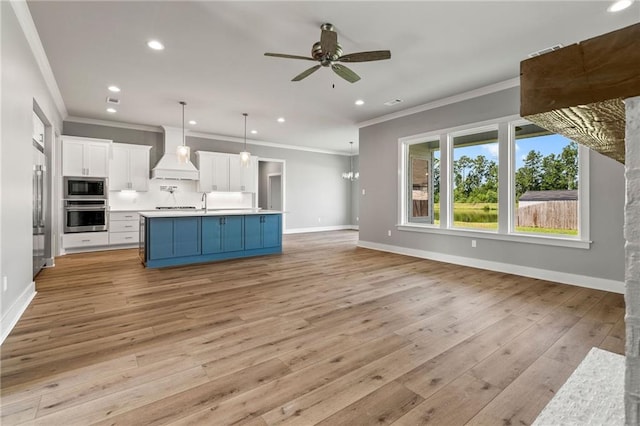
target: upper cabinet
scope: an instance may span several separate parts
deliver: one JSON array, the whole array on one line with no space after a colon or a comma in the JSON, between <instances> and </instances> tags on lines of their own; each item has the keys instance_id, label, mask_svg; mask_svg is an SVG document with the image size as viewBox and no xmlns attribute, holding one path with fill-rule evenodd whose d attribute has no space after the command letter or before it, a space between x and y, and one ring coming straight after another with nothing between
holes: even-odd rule
<instances>
[{"instance_id":1,"label":"upper cabinet","mask_svg":"<svg viewBox=\"0 0 640 426\"><path fill-rule=\"evenodd\" d=\"M241 166L239 155L201 151L196 152L200 177L198 184L198 191L203 192L223 191L226 192L256 192L257 164L257 157L251 157L249 167L245 167Z\"/></svg>"},{"instance_id":2,"label":"upper cabinet","mask_svg":"<svg viewBox=\"0 0 640 426\"><path fill-rule=\"evenodd\" d=\"M124 190L147 191L149 179L149 154L151 146L117 143L112 143L112 157L109 163L109 190Z\"/></svg>"},{"instance_id":3,"label":"upper cabinet","mask_svg":"<svg viewBox=\"0 0 640 426\"><path fill-rule=\"evenodd\" d=\"M230 156L230 191L237 192L256 192L257 164L257 158L253 156L250 157L248 166L242 166L239 154Z\"/></svg>"},{"instance_id":4,"label":"upper cabinet","mask_svg":"<svg viewBox=\"0 0 640 426\"><path fill-rule=\"evenodd\" d=\"M109 158L111 141L107 140L63 136L62 149L62 162L63 176L107 177L109 168Z\"/></svg>"}]
</instances>

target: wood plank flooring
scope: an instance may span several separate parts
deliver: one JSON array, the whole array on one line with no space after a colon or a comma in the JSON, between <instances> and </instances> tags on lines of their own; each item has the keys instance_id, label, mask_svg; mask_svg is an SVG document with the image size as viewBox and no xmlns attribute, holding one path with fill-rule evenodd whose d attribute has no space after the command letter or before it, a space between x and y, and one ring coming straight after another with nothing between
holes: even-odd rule
<instances>
[{"instance_id":1,"label":"wood plank flooring","mask_svg":"<svg viewBox=\"0 0 640 426\"><path fill-rule=\"evenodd\" d=\"M622 354L624 350L624 301L621 295L357 248L356 231L285 235L283 255L154 270L142 268L135 249L70 255L56 259L56 268L44 270L37 280L37 296L1 348L1 423L5 425L230 425L367 425L384 424L407 425L529 425L593 346Z\"/></svg>"}]
</instances>

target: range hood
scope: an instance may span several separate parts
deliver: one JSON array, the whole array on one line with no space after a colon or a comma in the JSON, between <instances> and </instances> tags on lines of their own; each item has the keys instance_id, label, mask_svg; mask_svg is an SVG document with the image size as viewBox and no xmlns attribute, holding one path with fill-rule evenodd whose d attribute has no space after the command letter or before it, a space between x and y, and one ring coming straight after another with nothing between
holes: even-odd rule
<instances>
[{"instance_id":1,"label":"range hood","mask_svg":"<svg viewBox=\"0 0 640 426\"><path fill-rule=\"evenodd\" d=\"M178 146L182 145L182 129L166 126L162 126L164 131L164 145L165 151L163 156L152 170L152 179L199 180L199 172L190 160L186 163L179 163L176 151Z\"/></svg>"}]
</instances>

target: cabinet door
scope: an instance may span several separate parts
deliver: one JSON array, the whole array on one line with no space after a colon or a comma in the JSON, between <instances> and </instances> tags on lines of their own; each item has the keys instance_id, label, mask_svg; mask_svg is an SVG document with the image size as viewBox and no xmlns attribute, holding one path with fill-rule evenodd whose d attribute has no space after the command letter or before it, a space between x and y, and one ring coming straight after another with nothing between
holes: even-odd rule
<instances>
[{"instance_id":1,"label":"cabinet door","mask_svg":"<svg viewBox=\"0 0 640 426\"><path fill-rule=\"evenodd\" d=\"M231 155L229 161L229 191L236 192L242 191L242 171L243 167L241 166L240 159L239 155Z\"/></svg>"},{"instance_id":2,"label":"cabinet door","mask_svg":"<svg viewBox=\"0 0 640 426\"><path fill-rule=\"evenodd\" d=\"M197 187L198 192L209 192L213 191L212 184L213 186L213 159L210 155L205 155L199 152L197 157L199 173L198 188Z\"/></svg>"},{"instance_id":3,"label":"cabinet door","mask_svg":"<svg viewBox=\"0 0 640 426\"><path fill-rule=\"evenodd\" d=\"M262 248L262 225L261 220L262 216L258 215L251 215L249 216L245 216L245 250L248 250Z\"/></svg>"},{"instance_id":4,"label":"cabinet door","mask_svg":"<svg viewBox=\"0 0 640 426\"><path fill-rule=\"evenodd\" d=\"M202 254L206 254L219 253L223 251L222 236L222 227L223 217L202 217Z\"/></svg>"},{"instance_id":5,"label":"cabinet door","mask_svg":"<svg viewBox=\"0 0 640 426\"><path fill-rule=\"evenodd\" d=\"M255 184L257 173L257 157L251 156L249 162L250 160L248 167L242 167L241 186L241 191L246 192L256 192Z\"/></svg>"},{"instance_id":6,"label":"cabinet door","mask_svg":"<svg viewBox=\"0 0 640 426\"><path fill-rule=\"evenodd\" d=\"M264 248L271 247L275 247L281 245L281 215L264 215L262 220L263 246Z\"/></svg>"},{"instance_id":7,"label":"cabinet door","mask_svg":"<svg viewBox=\"0 0 640 426\"><path fill-rule=\"evenodd\" d=\"M229 162L229 156L223 155L215 155L212 159L212 191L229 191L229 173L230 169Z\"/></svg>"},{"instance_id":8,"label":"cabinet door","mask_svg":"<svg viewBox=\"0 0 640 426\"><path fill-rule=\"evenodd\" d=\"M201 254L201 222L200 217L182 217L182 218L173 218L173 251L175 257L198 255Z\"/></svg>"},{"instance_id":9,"label":"cabinet door","mask_svg":"<svg viewBox=\"0 0 640 426\"><path fill-rule=\"evenodd\" d=\"M148 191L149 169L149 149L129 149L129 168L128 172L130 185L131 189L138 191Z\"/></svg>"},{"instance_id":10,"label":"cabinet door","mask_svg":"<svg viewBox=\"0 0 640 426\"><path fill-rule=\"evenodd\" d=\"M112 158L109 164L109 190L123 190L130 189L129 166L129 151L124 147L114 145L112 148Z\"/></svg>"},{"instance_id":11,"label":"cabinet door","mask_svg":"<svg viewBox=\"0 0 640 426\"><path fill-rule=\"evenodd\" d=\"M109 144L105 143L89 143L85 145L84 159L85 169L88 169L88 176L95 177L108 177L109 148Z\"/></svg>"},{"instance_id":12,"label":"cabinet door","mask_svg":"<svg viewBox=\"0 0 640 426\"><path fill-rule=\"evenodd\" d=\"M223 251L226 252L239 251L244 250L244 216L229 216L224 218L223 241Z\"/></svg>"},{"instance_id":13,"label":"cabinet door","mask_svg":"<svg viewBox=\"0 0 640 426\"><path fill-rule=\"evenodd\" d=\"M174 242L174 220L171 218L152 218L147 219L148 233L147 241L149 244L149 259L152 260L170 258L174 256L173 252Z\"/></svg>"},{"instance_id":14,"label":"cabinet door","mask_svg":"<svg viewBox=\"0 0 640 426\"><path fill-rule=\"evenodd\" d=\"M85 176L84 155L84 143L79 141L63 140L62 162L63 176Z\"/></svg>"}]
</instances>

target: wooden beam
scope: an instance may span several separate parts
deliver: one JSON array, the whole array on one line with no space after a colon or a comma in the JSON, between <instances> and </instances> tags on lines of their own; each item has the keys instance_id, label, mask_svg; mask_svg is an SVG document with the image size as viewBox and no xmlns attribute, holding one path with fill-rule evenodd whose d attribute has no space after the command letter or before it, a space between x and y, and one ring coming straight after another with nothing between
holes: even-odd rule
<instances>
[{"instance_id":1,"label":"wooden beam","mask_svg":"<svg viewBox=\"0 0 640 426\"><path fill-rule=\"evenodd\" d=\"M521 62L521 116L547 129L561 134L624 163L624 127L625 121L623 99L640 95L640 23L560 49L556 51Z\"/></svg>"}]
</instances>

